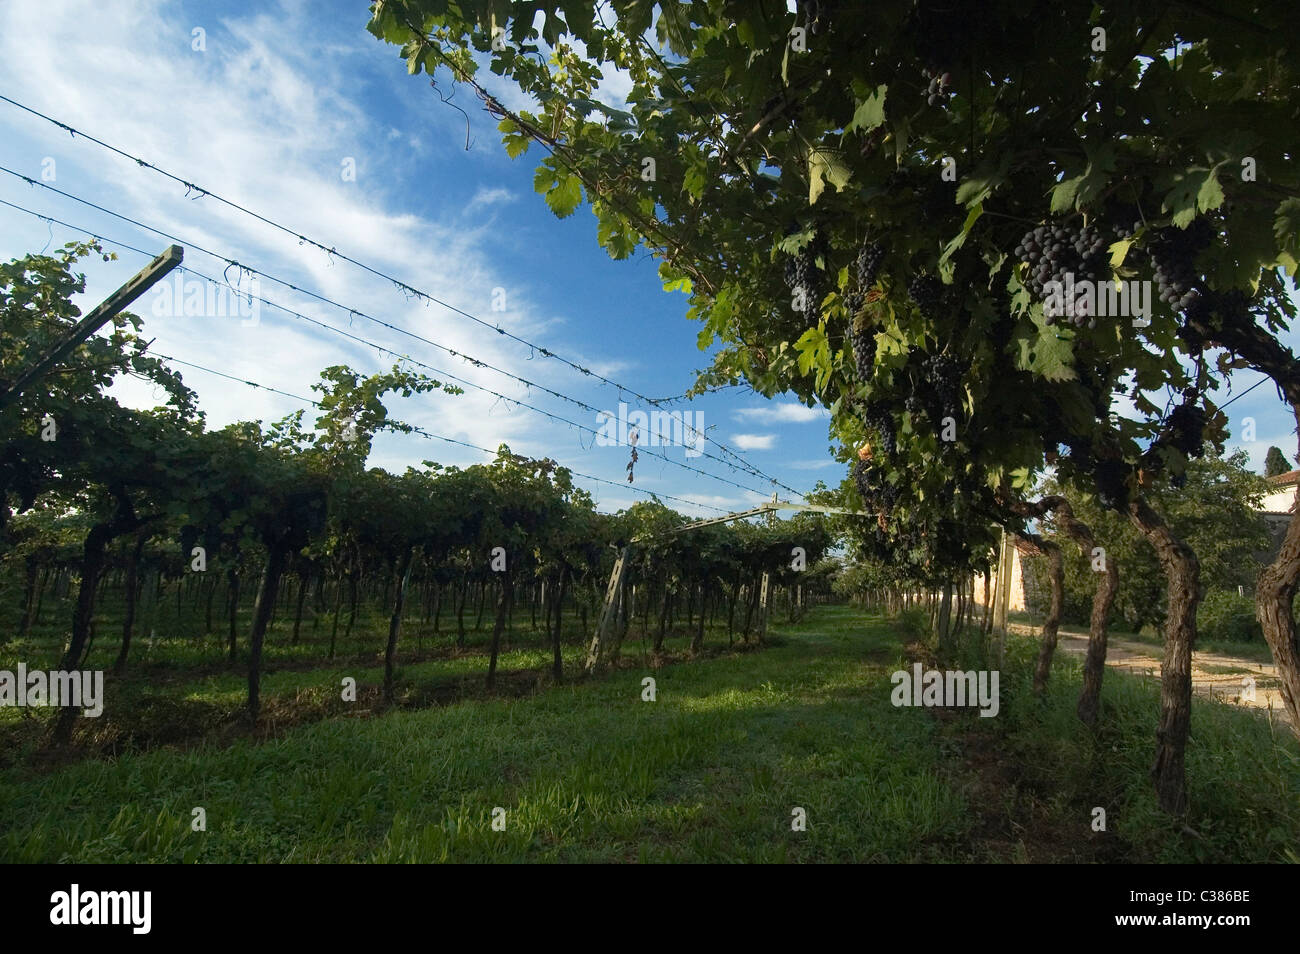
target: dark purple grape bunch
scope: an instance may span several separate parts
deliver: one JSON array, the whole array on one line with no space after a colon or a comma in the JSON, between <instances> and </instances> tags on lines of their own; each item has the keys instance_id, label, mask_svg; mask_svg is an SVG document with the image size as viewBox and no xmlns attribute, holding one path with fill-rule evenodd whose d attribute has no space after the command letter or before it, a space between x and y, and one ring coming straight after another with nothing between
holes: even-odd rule
<instances>
[{"instance_id":1,"label":"dark purple grape bunch","mask_svg":"<svg viewBox=\"0 0 1300 954\"><path fill-rule=\"evenodd\" d=\"M947 352L941 352L927 357L923 365L927 378L931 383L944 406L951 407L955 402L962 370L961 361L954 355Z\"/></svg>"},{"instance_id":2,"label":"dark purple grape bunch","mask_svg":"<svg viewBox=\"0 0 1300 954\"><path fill-rule=\"evenodd\" d=\"M922 316L930 320L938 320L943 316L944 294L944 286L937 278L924 274L917 274L908 285L908 295L916 305Z\"/></svg>"},{"instance_id":3,"label":"dark purple grape bunch","mask_svg":"<svg viewBox=\"0 0 1300 954\"><path fill-rule=\"evenodd\" d=\"M1205 451L1205 432L1207 417L1205 410L1198 402L1198 395L1192 391L1185 393L1183 402L1174 407L1165 421L1162 431L1151 449L1162 445L1174 448L1187 458L1203 458ZM1179 478L1186 475L1171 474L1171 482L1176 486L1181 486Z\"/></svg>"},{"instance_id":4,"label":"dark purple grape bunch","mask_svg":"<svg viewBox=\"0 0 1300 954\"><path fill-rule=\"evenodd\" d=\"M885 254L885 249L880 241L864 241L854 261L855 288L846 293L844 300L850 319L850 340L858 369L862 377L868 377L873 366L876 346L874 335L870 333L865 324L860 325L855 319L866 303L868 292L874 283Z\"/></svg>"},{"instance_id":5,"label":"dark purple grape bunch","mask_svg":"<svg viewBox=\"0 0 1300 954\"><path fill-rule=\"evenodd\" d=\"M871 487L869 479L870 468L867 462L859 459L853 464L853 475L855 483L864 502L868 500L871 491Z\"/></svg>"},{"instance_id":6,"label":"dark purple grape bunch","mask_svg":"<svg viewBox=\"0 0 1300 954\"><path fill-rule=\"evenodd\" d=\"M869 409L864 418L865 423L878 435L878 442L876 446L887 457L893 456L896 451L896 433L893 418L882 406L878 405Z\"/></svg>"},{"instance_id":7,"label":"dark purple grape bunch","mask_svg":"<svg viewBox=\"0 0 1300 954\"><path fill-rule=\"evenodd\" d=\"M885 512L892 511L900 496L897 487L884 479L880 469L873 467L870 461L859 459L853 467L853 476L860 495L864 503L870 508Z\"/></svg>"},{"instance_id":8,"label":"dark purple grape bunch","mask_svg":"<svg viewBox=\"0 0 1300 954\"><path fill-rule=\"evenodd\" d=\"M944 70L927 68L922 71L922 77L928 80L928 84L925 94L928 105L933 106L946 106L951 97L952 77L951 73Z\"/></svg>"},{"instance_id":9,"label":"dark purple grape bunch","mask_svg":"<svg viewBox=\"0 0 1300 954\"><path fill-rule=\"evenodd\" d=\"M1185 230L1171 226L1160 228L1145 243L1154 270L1160 300L1168 304L1174 312L1184 312L1193 306L1201 294L1195 286L1200 278L1195 262L1197 255L1209 245L1214 236L1214 227L1204 218L1196 218Z\"/></svg>"},{"instance_id":10,"label":"dark purple grape bunch","mask_svg":"<svg viewBox=\"0 0 1300 954\"><path fill-rule=\"evenodd\" d=\"M1094 476L1097 492L1098 503L1104 510L1119 511L1127 505L1130 495L1127 479L1130 471L1122 461L1104 460L1096 462Z\"/></svg>"},{"instance_id":11,"label":"dark purple grape bunch","mask_svg":"<svg viewBox=\"0 0 1300 954\"><path fill-rule=\"evenodd\" d=\"M866 295L874 283L885 254L884 245L878 241L864 241L856 256L854 263L854 271L855 287L845 293L844 302L851 321L862 309L866 302Z\"/></svg>"},{"instance_id":12,"label":"dark purple grape bunch","mask_svg":"<svg viewBox=\"0 0 1300 954\"><path fill-rule=\"evenodd\" d=\"M957 418L957 411L960 405L960 385L964 369L961 361L953 354L946 352L927 355L921 366L923 380L927 383L931 398L929 412L932 419L937 424L947 417Z\"/></svg>"},{"instance_id":13,"label":"dark purple grape bunch","mask_svg":"<svg viewBox=\"0 0 1300 954\"><path fill-rule=\"evenodd\" d=\"M874 285L886 252L884 245L879 241L868 241L863 244L859 251L855 260L855 276L858 289L864 294Z\"/></svg>"},{"instance_id":14,"label":"dark purple grape bunch","mask_svg":"<svg viewBox=\"0 0 1300 954\"><path fill-rule=\"evenodd\" d=\"M823 244L819 236L787 261L784 270L784 280L793 293L797 295L801 294L804 314L814 312L818 309L821 299L822 271L816 266L816 257L823 252Z\"/></svg>"},{"instance_id":15,"label":"dark purple grape bunch","mask_svg":"<svg viewBox=\"0 0 1300 954\"><path fill-rule=\"evenodd\" d=\"M1182 313L1177 335L1191 356L1196 357L1203 353L1206 341L1201 329L1214 324L1216 319L1216 303L1220 296L1212 292L1208 294L1192 294Z\"/></svg>"},{"instance_id":16,"label":"dark purple grape bunch","mask_svg":"<svg viewBox=\"0 0 1300 954\"><path fill-rule=\"evenodd\" d=\"M800 269L799 260L799 256L794 256L787 259L784 267L784 271L783 275L785 283L791 290L798 286L803 275Z\"/></svg>"},{"instance_id":17,"label":"dark purple grape bunch","mask_svg":"<svg viewBox=\"0 0 1300 954\"><path fill-rule=\"evenodd\" d=\"M1199 459L1204 456L1204 433L1206 422L1205 412L1200 405L1190 400L1175 407L1171 412L1167 425L1170 444L1186 456Z\"/></svg>"},{"instance_id":18,"label":"dark purple grape bunch","mask_svg":"<svg viewBox=\"0 0 1300 954\"><path fill-rule=\"evenodd\" d=\"M870 378L873 372L877 343L874 336L865 322L859 323L855 322L851 328L849 338L852 352L859 377L864 380Z\"/></svg>"},{"instance_id":19,"label":"dark purple grape bunch","mask_svg":"<svg viewBox=\"0 0 1300 954\"><path fill-rule=\"evenodd\" d=\"M1081 282L1100 283L1108 278L1108 242L1101 230L1093 226L1048 223L1037 226L1024 235L1014 251L1019 260L1029 267L1027 286L1036 298L1046 298L1049 284L1057 282L1062 290L1069 286L1067 275L1075 285ZM1086 307L1078 307L1083 303L1073 302L1065 312L1075 326L1096 328L1096 317L1086 313ZM1044 323L1051 326L1060 315L1044 314Z\"/></svg>"},{"instance_id":20,"label":"dark purple grape bunch","mask_svg":"<svg viewBox=\"0 0 1300 954\"><path fill-rule=\"evenodd\" d=\"M1252 325L1256 320L1251 309L1251 296L1242 290L1233 288L1223 292L1211 291L1195 295L1184 311L1178 334L1191 356L1199 355L1206 345L1205 329L1210 329L1211 339L1215 330Z\"/></svg>"}]
</instances>

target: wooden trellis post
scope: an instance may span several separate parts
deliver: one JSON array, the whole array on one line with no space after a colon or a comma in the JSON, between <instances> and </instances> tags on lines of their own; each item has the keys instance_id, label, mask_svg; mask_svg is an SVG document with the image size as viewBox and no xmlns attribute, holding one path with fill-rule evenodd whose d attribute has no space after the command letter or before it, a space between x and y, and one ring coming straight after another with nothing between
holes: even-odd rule
<instances>
[{"instance_id":1,"label":"wooden trellis post","mask_svg":"<svg viewBox=\"0 0 1300 954\"><path fill-rule=\"evenodd\" d=\"M764 572L761 579L759 599L758 641L762 644L766 632L768 613L769 591L769 582L770 576L769 572Z\"/></svg>"},{"instance_id":2,"label":"wooden trellis post","mask_svg":"<svg viewBox=\"0 0 1300 954\"><path fill-rule=\"evenodd\" d=\"M594 672L600 663L609 637L615 633L618 625L618 612L624 574L630 547L624 547L616 558L601 610L589 649L586 665L587 672Z\"/></svg>"},{"instance_id":3,"label":"wooden trellis post","mask_svg":"<svg viewBox=\"0 0 1300 954\"><path fill-rule=\"evenodd\" d=\"M1000 665L1002 661L1007 630L1007 620L1010 596L1010 581L1014 549L1005 528L1002 533L994 600L994 631L996 635L996 657Z\"/></svg>"},{"instance_id":4,"label":"wooden trellis post","mask_svg":"<svg viewBox=\"0 0 1300 954\"><path fill-rule=\"evenodd\" d=\"M0 410L15 402L24 390L61 363L101 327L139 298L183 261L183 248L171 244L167 249L141 270L128 282L89 312L60 338L49 351L40 357L13 382L0 384Z\"/></svg>"},{"instance_id":5,"label":"wooden trellis post","mask_svg":"<svg viewBox=\"0 0 1300 954\"><path fill-rule=\"evenodd\" d=\"M625 573L620 579L615 600L614 617L610 638L602 645L602 652L609 661L616 660L619 656L623 639L627 628L635 611L636 585L632 586L629 595Z\"/></svg>"}]
</instances>

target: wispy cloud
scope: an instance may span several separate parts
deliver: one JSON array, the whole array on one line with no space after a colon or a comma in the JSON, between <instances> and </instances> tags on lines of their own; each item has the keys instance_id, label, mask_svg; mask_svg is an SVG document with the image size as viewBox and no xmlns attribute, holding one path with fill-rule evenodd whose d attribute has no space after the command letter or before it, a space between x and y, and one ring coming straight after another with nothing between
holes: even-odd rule
<instances>
[{"instance_id":1,"label":"wispy cloud","mask_svg":"<svg viewBox=\"0 0 1300 954\"><path fill-rule=\"evenodd\" d=\"M519 197L504 187L485 187L478 190L466 206L466 211L474 208L508 203L514 201Z\"/></svg>"},{"instance_id":2,"label":"wispy cloud","mask_svg":"<svg viewBox=\"0 0 1300 954\"><path fill-rule=\"evenodd\" d=\"M777 436L773 434L733 434L730 439L730 443L741 450L769 450L773 448Z\"/></svg>"},{"instance_id":3,"label":"wispy cloud","mask_svg":"<svg viewBox=\"0 0 1300 954\"><path fill-rule=\"evenodd\" d=\"M764 423L804 423L829 417L829 412L825 408L815 407L811 408L792 402L774 402L765 406L737 409L734 415L739 419L752 420Z\"/></svg>"}]
</instances>

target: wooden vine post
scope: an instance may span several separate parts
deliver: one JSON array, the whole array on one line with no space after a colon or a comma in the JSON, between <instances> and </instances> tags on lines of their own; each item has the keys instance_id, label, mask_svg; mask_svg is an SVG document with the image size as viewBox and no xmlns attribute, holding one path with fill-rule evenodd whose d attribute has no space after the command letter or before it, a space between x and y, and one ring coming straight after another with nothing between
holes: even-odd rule
<instances>
[{"instance_id":1,"label":"wooden vine post","mask_svg":"<svg viewBox=\"0 0 1300 954\"><path fill-rule=\"evenodd\" d=\"M618 612L624 573L631 546L624 546L616 559L607 588L601 611L592 638L586 663L586 672L593 673L601 663L606 647L615 633L618 625Z\"/></svg>"}]
</instances>

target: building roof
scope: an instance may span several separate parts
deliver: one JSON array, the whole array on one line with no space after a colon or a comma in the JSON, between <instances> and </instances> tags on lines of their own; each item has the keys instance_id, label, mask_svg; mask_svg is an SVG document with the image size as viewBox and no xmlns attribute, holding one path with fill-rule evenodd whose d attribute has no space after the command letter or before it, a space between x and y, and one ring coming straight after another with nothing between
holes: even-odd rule
<instances>
[{"instance_id":1,"label":"building roof","mask_svg":"<svg viewBox=\"0 0 1300 954\"><path fill-rule=\"evenodd\" d=\"M1283 487L1298 484L1300 484L1300 469L1296 469L1267 478L1268 482L1276 486Z\"/></svg>"}]
</instances>

